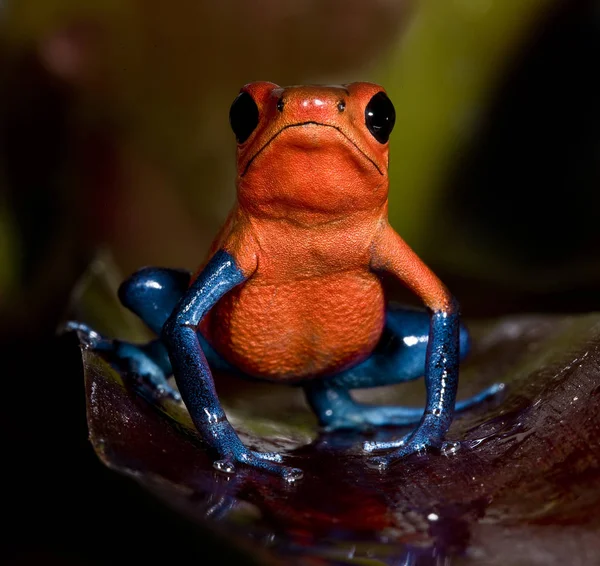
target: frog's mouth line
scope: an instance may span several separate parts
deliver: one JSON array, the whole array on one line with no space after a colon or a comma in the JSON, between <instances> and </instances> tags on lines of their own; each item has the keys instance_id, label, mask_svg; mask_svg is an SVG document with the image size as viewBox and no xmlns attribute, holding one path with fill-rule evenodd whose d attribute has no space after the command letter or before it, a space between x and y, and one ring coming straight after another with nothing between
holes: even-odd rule
<instances>
[{"instance_id":1,"label":"frog's mouth line","mask_svg":"<svg viewBox=\"0 0 600 566\"><path fill-rule=\"evenodd\" d=\"M333 125L312 121L308 121L300 123L287 125L273 135L249 160L245 167L241 177L245 176L249 168L252 163L264 149L270 145L277 137L287 129L309 125L314 125L332 128L339 132L344 137L376 168L380 175L384 176L384 173L375 161L370 157L352 140L338 127Z\"/></svg>"}]
</instances>

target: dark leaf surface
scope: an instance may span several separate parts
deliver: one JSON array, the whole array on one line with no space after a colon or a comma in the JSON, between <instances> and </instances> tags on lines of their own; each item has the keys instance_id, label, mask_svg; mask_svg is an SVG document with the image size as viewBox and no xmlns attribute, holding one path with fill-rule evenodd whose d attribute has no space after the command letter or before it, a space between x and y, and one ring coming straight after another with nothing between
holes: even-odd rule
<instances>
[{"instance_id":1,"label":"dark leaf surface","mask_svg":"<svg viewBox=\"0 0 600 566\"><path fill-rule=\"evenodd\" d=\"M109 467L136 480L165 503L193 521L207 523L265 560L309 564L440 564L452 557L452 564L526 565L595 564L600 554L600 516L596 513L600 499L600 419L597 408L600 386L600 314L576 316L521 316L473 325L475 348L462 370L459 399L497 381L507 385L498 397L455 419L442 453L413 456L384 473L366 468L361 446L363 440L396 438L407 430L400 428L363 433L320 433L299 389L274 385L243 382L224 375L216 375L217 388L229 417L244 442L254 449L283 451L288 464L304 469L305 478L289 486L280 479L242 468L232 477L216 472L182 405L167 400L157 408L133 391L105 359L83 347L90 438L99 457ZM360 400L411 405L424 402L423 382L359 392Z\"/></svg>"}]
</instances>

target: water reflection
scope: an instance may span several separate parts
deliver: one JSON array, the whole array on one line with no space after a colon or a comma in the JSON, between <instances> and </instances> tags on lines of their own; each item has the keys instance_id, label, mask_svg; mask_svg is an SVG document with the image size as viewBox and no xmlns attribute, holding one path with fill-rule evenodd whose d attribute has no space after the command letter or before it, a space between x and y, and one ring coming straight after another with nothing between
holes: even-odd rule
<instances>
[{"instance_id":1,"label":"water reflection","mask_svg":"<svg viewBox=\"0 0 600 566\"><path fill-rule=\"evenodd\" d=\"M600 325L597 316L559 318L531 333L535 321L507 321L505 333L500 322L490 330L485 349L477 353L470 369L490 382L507 381L505 396L456 419L444 450L423 456L414 455L384 473L365 467L364 440L391 441L407 431L401 428L376 430L370 433L344 432L316 435L307 443L306 407L293 405L279 390L272 399L246 389L232 413L243 440L254 449L283 450L285 463L305 470L304 480L292 485L255 470L240 468L233 476L218 473L194 433L167 405L159 412L139 396L123 388L119 376L92 351L84 352L90 435L98 454L114 469L133 477L155 495L194 521L220 526L228 533L282 557L315 559L320 564L353 564L369 559L385 564L446 564L456 556L467 563L477 563L475 556L493 556L508 531L534 551L555 544L554 556L567 560L573 551L555 542L573 535L565 530L536 531L536 525L569 523L589 529L600 501L600 446L593 440L600 418L593 401L598 393L596 370L600 354L589 347L592 340L600 340ZM278 423L283 417L277 411L285 407L285 422L259 434L248 429L253 412L247 406ZM503 555L512 556L520 546L503 544ZM293 421L302 433L283 433ZM553 355L548 357L547 344L554 345ZM520 325L524 332L515 334L515 324ZM580 350L591 352L582 358ZM592 552L583 547L576 552Z\"/></svg>"}]
</instances>

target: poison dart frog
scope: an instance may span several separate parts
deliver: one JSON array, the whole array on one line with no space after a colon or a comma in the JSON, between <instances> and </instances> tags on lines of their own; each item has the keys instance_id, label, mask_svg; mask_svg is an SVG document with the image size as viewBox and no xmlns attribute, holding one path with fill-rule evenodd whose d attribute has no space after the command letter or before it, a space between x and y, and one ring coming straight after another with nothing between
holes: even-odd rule
<instances>
[{"instance_id":1,"label":"poison dart frog","mask_svg":"<svg viewBox=\"0 0 600 566\"><path fill-rule=\"evenodd\" d=\"M412 453L440 446L457 410L463 410L493 395L502 385L493 386L457 404L458 364L469 348L469 335L459 320L459 305L447 288L402 239L388 223L388 164L389 138L395 122L395 108L382 87L365 81L339 86L295 86L284 88L267 81L245 84L230 107L229 121L237 142L237 201L197 273L151 266L137 271L119 287L120 302L140 317L159 338L143 346L93 335L96 349L110 349L158 395L181 396L202 439L213 453L217 470L232 473L239 464L262 469L294 482L303 472L284 465L280 454L254 452L244 445L228 421L215 390L211 369L222 369L238 375L300 386L324 430L417 424L412 434L393 443L366 443L365 450L389 449L383 456L370 456L370 465L382 469ZM413 380L425 376L426 408L363 405L353 400L350 391ZM380 278L385 271L398 278L421 299L427 309L409 309L387 304ZM173 373L179 394L166 380Z\"/></svg>"}]
</instances>

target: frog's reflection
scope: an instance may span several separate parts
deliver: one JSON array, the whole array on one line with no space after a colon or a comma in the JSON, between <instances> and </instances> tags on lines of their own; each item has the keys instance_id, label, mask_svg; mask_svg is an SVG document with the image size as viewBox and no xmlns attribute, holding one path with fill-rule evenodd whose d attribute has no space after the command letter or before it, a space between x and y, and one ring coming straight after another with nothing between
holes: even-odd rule
<instances>
[{"instance_id":1,"label":"frog's reflection","mask_svg":"<svg viewBox=\"0 0 600 566\"><path fill-rule=\"evenodd\" d=\"M289 454L290 464L301 462L306 471L305 479L294 485L286 484L271 476L252 469L239 469L237 473L229 475L207 470L182 479L184 484L197 486L195 490L184 497L173 493L165 494L168 501L196 520L223 526L227 532L239 538L248 539L279 556L311 557L333 563L351 563L370 558L389 565L414 565L445 564L449 557L462 554L469 544L470 525L485 507L485 501L474 501L469 504L441 507L424 485L419 486L411 477L422 478L424 473L430 473L425 458L394 474L382 476L363 467L355 448L359 435L329 435L323 434L312 443ZM155 486L147 485L155 492Z\"/></svg>"},{"instance_id":2,"label":"frog's reflection","mask_svg":"<svg viewBox=\"0 0 600 566\"><path fill-rule=\"evenodd\" d=\"M455 531L452 539L448 541L448 524L441 530L430 529L426 532L401 534L389 528L387 535L369 535L365 532L360 535L334 527L327 536L319 536L305 528L293 528L287 522L271 523L270 528L264 525L253 530L231 527L237 523L248 524L243 518L246 513L255 516L261 512L260 504L250 507L244 502L234 496L223 493L223 478L215 478L215 484L221 484L217 492L208 494L197 492L190 497L190 504L196 507L208 521L224 524L234 536L251 540L260 547L271 551L279 557L298 558L313 558L316 564L360 564L367 560L375 560L380 564L392 566L435 566L447 564L451 556L463 553L468 538L460 540L465 533L466 525L461 525ZM227 485L240 487L239 482L232 479ZM288 508L286 512L288 518L293 511ZM444 524L444 518L438 518L439 523Z\"/></svg>"}]
</instances>

